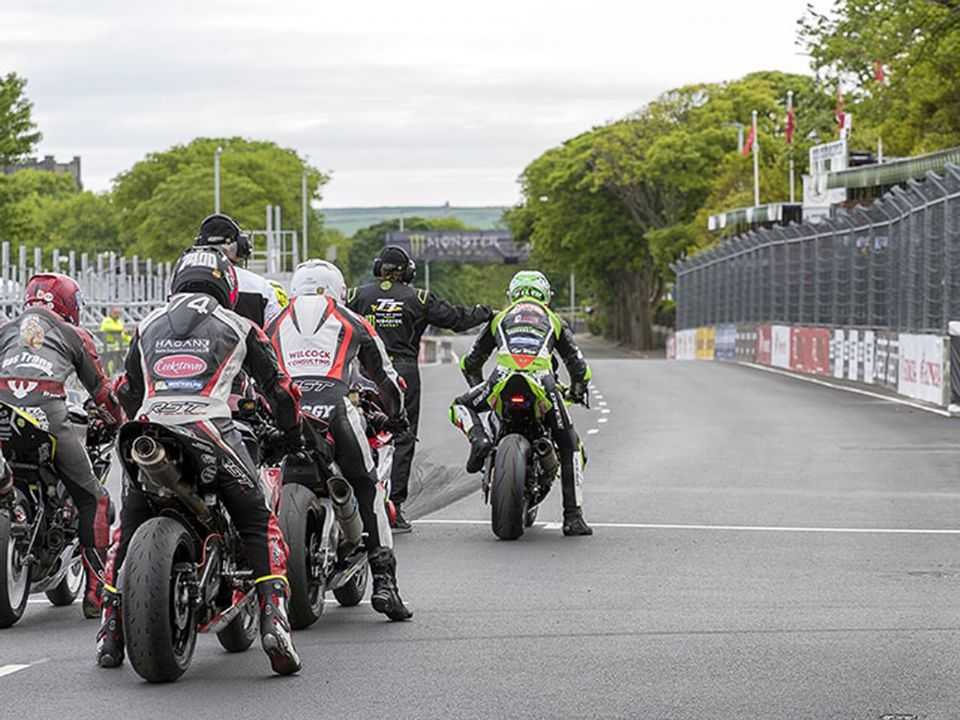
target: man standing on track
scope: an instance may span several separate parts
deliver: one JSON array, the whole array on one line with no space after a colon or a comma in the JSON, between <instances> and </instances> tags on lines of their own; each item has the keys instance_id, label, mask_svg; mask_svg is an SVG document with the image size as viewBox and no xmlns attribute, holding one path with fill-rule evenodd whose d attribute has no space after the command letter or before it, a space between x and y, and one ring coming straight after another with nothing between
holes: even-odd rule
<instances>
[{"instance_id":1,"label":"man standing on track","mask_svg":"<svg viewBox=\"0 0 960 720\"><path fill-rule=\"evenodd\" d=\"M348 308L368 319L383 341L395 368L405 382L405 404L410 424L410 433L397 441L391 476L391 499L396 509L394 533L408 533L412 528L400 510L406 499L419 421L420 381L418 362L420 340L428 325L463 332L490 321L494 314L489 307L478 305L469 308L450 304L433 293L412 286L417 266L406 250L397 246L387 246L374 261L373 273L377 281L350 289L347 298Z\"/></svg>"}]
</instances>

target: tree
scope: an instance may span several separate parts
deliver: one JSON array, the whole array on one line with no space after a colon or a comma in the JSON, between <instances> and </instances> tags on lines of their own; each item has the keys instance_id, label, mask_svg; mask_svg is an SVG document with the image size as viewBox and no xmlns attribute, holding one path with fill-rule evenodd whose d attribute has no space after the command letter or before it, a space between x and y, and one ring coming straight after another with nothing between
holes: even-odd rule
<instances>
[{"instance_id":1,"label":"tree","mask_svg":"<svg viewBox=\"0 0 960 720\"><path fill-rule=\"evenodd\" d=\"M32 119L32 103L26 98L24 91L27 81L11 71L4 77L0 77L0 166L11 164L30 154L42 138L42 134L36 130L36 126Z\"/></svg>"},{"instance_id":2,"label":"tree","mask_svg":"<svg viewBox=\"0 0 960 720\"><path fill-rule=\"evenodd\" d=\"M960 95L960 4L955 0L838 0L830 12L820 13L811 7L800 21L799 38L809 53L814 70L829 83L846 91L849 107L857 117L855 136L870 144L880 135L888 152L899 155L917 154L960 144L960 116L956 111ZM877 65L883 68L884 82L877 79Z\"/></svg>"},{"instance_id":3,"label":"tree","mask_svg":"<svg viewBox=\"0 0 960 720\"><path fill-rule=\"evenodd\" d=\"M76 193L76 185L71 175L32 170L23 170L10 175L0 175L0 240L8 241L15 245L22 242L31 245L44 244L44 211L49 202L62 200Z\"/></svg>"},{"instance_id":4,"label":"tree","mask_svg":"<svg viewBox=\"0 0 960 720\"><path fill-rule=\"evenodd\" d=\"M213 167L215 150L221 146L221 208L247 228L263 228L266 205L280 205L284 228L301 231L301 176L306 171L309 200L320 199L320 187L330 178L309 166L292 150L282 148L270 142L230 138L219 139L199 138L186 145L178 145L163 152L150 154L114 180L113 200L121 219L121 237L131 246L126 250L161 259L170 259L193 240L200 220L213 210Z\"/></svg>"}]
</instances>

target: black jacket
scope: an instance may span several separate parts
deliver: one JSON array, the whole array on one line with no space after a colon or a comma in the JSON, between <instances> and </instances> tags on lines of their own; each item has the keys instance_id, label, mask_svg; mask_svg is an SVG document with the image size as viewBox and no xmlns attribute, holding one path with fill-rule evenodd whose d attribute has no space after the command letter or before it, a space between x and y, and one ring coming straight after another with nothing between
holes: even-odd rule
<instances>
[{"instance_id":1,"label":"black jacket","mask_svg":"<svg viewBox=\"0 0 960 720\"><path fill-rule=\"evenodd\" d=\"M488 321L494 316L489 307L477 305L470 308L450 304L433 293L399 282L382 280L348 290L347 303L349 308L369 321L383 341L391 358L396 361L417 362L421 337L429 324L461 333Z\"/></svg>"}]
</instances>

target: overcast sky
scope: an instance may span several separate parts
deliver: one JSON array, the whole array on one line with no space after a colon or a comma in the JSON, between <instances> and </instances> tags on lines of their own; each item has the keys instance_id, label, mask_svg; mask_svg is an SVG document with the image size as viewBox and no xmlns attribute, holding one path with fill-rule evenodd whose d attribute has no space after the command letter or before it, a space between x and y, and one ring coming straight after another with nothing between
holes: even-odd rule
<instances>
[{"instance_id":1,"label":"overcast sky","mask_svg":"<svg viewBox=\"0 0 960 720\"><path fill-rule=\"evenodd\" d=\"M308 156L313 165L333 172L322 206L429 204L511 204L518 198L517 175L540 152L579 132L639 108L663 90L685 83L731 79L760 68L805 72L809 66L795 44L796 22L807 0L741 0L732 4L706 0L588 0L581 2L527 0L287 1L262 2L174 1L149 5L131 0L32 0L0 4L0 71L24 75L44 139L39 152L65 160L80 154L86 188L107 190L113 177L147 154L199 136L240 136L272 140Z\"/></svg>"}]
</instances>

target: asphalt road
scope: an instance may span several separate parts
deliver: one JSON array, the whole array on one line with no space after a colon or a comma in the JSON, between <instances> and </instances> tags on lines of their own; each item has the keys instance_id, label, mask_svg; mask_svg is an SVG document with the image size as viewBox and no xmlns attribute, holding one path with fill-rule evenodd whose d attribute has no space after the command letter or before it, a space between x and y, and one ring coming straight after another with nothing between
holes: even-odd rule
<instances>
[{"instance_id":1,"label":"asphalt road","mask_svg":"<svg viewBox=\"0 0 960 720\"><path fill-rule=\"evenodd\" d=\"M454 367L427 368L422 453L438 487L422 486L409 508L426 514L411 534L397 538L401 589L417 614L411 623L390 625L366 607L329 609L319 623L296 638L307 667L297 678L273 678L259 649L228 657L213 638L202 638L189 674L173 686L148 686L128 669L101 671L93 664L95 623L81 621L78 607L53 610L38 598L19 625L0 634L0 718L213 717L316 718L808 718L957 717L960 700L960 499L956 479L960 453L956 423L924 412L730 365L607 357L599 344L592 352L597 392L594 410L576 412L576 421L588 444L587 514L597 533L591 538L564 538L559 530L559 492L549 498L538 527L514 544L493 538L474 480L444 467L464 462L467 446L445 419L445 406L461 386ZM437 510L433 493L452 503Z\"/></svg>"}]
</instances>

